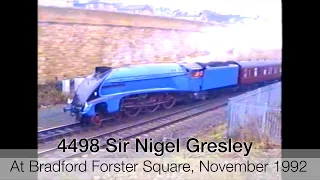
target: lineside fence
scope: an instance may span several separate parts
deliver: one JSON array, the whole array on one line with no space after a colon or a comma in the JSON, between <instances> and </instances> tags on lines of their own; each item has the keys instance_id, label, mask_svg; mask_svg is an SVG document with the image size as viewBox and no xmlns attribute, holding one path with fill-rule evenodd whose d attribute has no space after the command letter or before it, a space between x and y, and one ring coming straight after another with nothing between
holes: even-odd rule
<instances>
[{"instance_id":1,"label":"lineside fence","mask_svg":"<svg viewBox=\"0 0 320 180\"><path fill-rule=\"evenodd\" d=\"M255 131L253 132L258 136L262 134L265 135L274 141L281 141L281 82L280 82L237 96L229 99L228 108L228 136L233 137L239 135L239 130L243 128L250 128L254 127Z\"/></svg>"},{"instance_id":2,"label":"lineside fence","mask_svg":"<svg viewBox=\"0 0 320 180\"><path fill-rule=\"evenodd\" d=\"M60 82L58 86L61 91L62 92L66 94L68 94L72 93L76 91L78 87L82 82L85 78L86 77L79 77L71 79L67 79L60 81Z\"/></svg>"}]
</instances>

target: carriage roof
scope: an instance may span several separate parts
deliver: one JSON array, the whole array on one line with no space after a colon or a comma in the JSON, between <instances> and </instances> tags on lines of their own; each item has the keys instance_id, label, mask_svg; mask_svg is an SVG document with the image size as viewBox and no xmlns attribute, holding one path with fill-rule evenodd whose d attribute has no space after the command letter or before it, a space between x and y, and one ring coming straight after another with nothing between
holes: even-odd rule
<instances>
[{"instance_id":1,"label":"carriage roof","mask_svg":"<svg viewBox=\"0 0 320 180\"><path fill-rule=\"evenodd\" d=\"M258 67L263 67L270 66L281 65L281 61L277 60L268 60L264 61L240 61L236 63L238 64L243 68Z\"/></svg>"}]
</instances>

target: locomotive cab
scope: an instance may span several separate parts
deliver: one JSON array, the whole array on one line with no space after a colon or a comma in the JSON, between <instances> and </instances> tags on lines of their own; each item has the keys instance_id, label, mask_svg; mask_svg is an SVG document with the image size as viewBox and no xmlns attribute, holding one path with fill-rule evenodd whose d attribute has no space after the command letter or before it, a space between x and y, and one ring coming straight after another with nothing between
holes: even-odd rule
<instances>
[{"instance_id":1,"label":"locomotive cab","mask_svg":"<svg viewBox=\"0 0 320 180\"><path fill-rule=\"evenodd\" d=\"M203 93L201 93L203 81L203 77L205 72L205 68L200 65L201 64L196 63L192 63L186 62L188 63L181 63L180 65L184 67L187 70L188 74L188 92L190 92L188 98L195 100L204 99L205 99L205 94Z\"/></svg>"}]
</instances>

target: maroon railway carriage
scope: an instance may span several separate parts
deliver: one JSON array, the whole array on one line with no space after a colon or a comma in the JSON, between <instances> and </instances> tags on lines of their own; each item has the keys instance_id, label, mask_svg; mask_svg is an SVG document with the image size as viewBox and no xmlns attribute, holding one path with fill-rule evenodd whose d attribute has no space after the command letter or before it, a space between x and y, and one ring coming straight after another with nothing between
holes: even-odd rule
<instances>
[{"instance_id":1,"label":"maroon railway carriage","mask_svg":"<svg viewBox=\"0 0 320 180\"><path fill-rule=\"evenodd\" d=\"M239 79L239 81L241 85L247 85L264 83L271 82L280 81L281 79L281 61L240 61L235 63L240 66Z\"/></svg>"}]
</instances>

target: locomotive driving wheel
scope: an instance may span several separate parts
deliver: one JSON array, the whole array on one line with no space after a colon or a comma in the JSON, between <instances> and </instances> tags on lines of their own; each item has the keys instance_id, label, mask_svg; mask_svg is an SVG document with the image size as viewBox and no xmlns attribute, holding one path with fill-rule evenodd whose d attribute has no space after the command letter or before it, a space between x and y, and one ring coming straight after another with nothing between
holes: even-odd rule
<instances>
[{"instance_id":1,"label":"locomotive driving wheel","mask_svg":"<svg viewBox=\"0 0 320 180\"><path fill-rule=\"evenodd\" d=\"M176 101L176 100L175 96L169 94L165 96L165 101L167 101L167 102L162 104L162 107L165 109L170 109L171 108L175 105Z\"/></svg>"},{"instance_id":2,"label":"locomotive driving wheel","mask_svg":"<svg viewBox=\"0 0 320 180\"><path fill-rule=\"evenodd\" d=\"M151 105L145 107L144 110L146 112L151 113L157 111L160 106L161 105L156 103L158 103L158 97L152 97L148 99L150 100L149 101L152 103L156 104L157 105L153 105L149 106Z\"/></svg>"},{"instance_id":3,"label":"locomotive driving wheel","mask_svg":"<svg viewBox=\"0 0 320 180\"><path fill-rule=\"evenodd\" d=\"M102 122L103 116L99 113L96 114L96 115L91 118L91 123L97 126L100 126L101 125L103 121Z\"/></svg>"},{"instance_id":4,"label":"locomotive driving wheel","mask_svg":"<svg viewBox=\"0 0 320 180\"><path fill-rule=\"evenodd\" d=\"M139 116L137 115L141 112L142 108L125 108L123 111L124 114L129 117L134 117Z\"/></svg>"},{"instance_id":5,"label":"locomotive driving wheel","mask_svg":"<svg viewBox=\"0 0 320 180\"><path fill-rule=\"evenodd\" d=\"M157 105L145 107L145 111L149 113L155 112L157 110L159 110L157 109L161 106L158 104Z\"/></svg>"}]
</instances>

